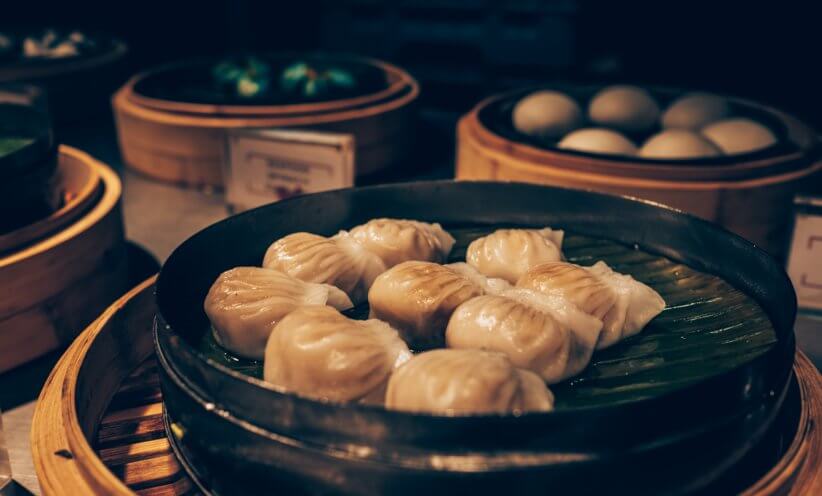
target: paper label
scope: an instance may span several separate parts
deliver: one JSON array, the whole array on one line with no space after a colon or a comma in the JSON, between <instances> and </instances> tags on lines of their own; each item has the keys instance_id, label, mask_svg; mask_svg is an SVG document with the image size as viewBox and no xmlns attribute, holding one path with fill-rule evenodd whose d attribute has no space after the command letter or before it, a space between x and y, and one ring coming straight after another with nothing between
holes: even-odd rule
<instances>
[{"instance_id":1,"label":"paper label","mask_svg":"<svg viewBox=\"0 0 822 496\"><path fill-rule=\"evenodd\" d=\"M797 293L798 303L801 308L817 310L822 310L822 215L816 215L805 213L797 213L788 265L788 272Z\"/></svg>"},{"instance_id":2,"label":"paper label","mask_svg":"<svg viewBox=\"0 0 822 496\"><path fill-rule=\"evenodd\" d=\"M226 183L226 200L236 210L245 210L300 194L349 187L354 183L354 138L350 135L310 131L256 129L229 131L227 141L227 161L224 168Z\"/></svg>"}]
</instances>

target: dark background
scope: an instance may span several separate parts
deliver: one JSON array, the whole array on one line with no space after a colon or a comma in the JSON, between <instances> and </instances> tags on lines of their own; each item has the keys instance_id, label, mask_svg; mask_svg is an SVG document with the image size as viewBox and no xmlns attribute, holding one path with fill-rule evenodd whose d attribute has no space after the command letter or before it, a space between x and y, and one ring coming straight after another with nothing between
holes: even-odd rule
<instances>
[{"instance_id":1,"label":"dark background","mask_svg":"<svg viewBox=\"0 0 822 496\"><path fill-rule=\"evenodd\" d=\"M338 0L178 2L173 0L32 2L6 0L0 20L0 29L27 25L76 27L109 33L124 39L130 47L129 69L136 70L174 59L247 50L317 49L351 51L378 56L405 66L423 82L425 111L457 115L489 93L505 87L553 80L638 82L717 91L750 97L791 111L815 126L822 125L820 87L818 20L811 2L739 2L528 0Z\"/></svg>"}]
</instances>

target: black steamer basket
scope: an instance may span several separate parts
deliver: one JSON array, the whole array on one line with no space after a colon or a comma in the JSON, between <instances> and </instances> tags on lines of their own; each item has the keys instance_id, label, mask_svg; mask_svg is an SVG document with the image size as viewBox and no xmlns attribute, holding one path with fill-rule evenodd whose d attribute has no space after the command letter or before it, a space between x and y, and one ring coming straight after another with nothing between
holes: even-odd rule
<instances>
[{"instance_id":1,"label":"black steamer basket","mask_svg":"<svg viewBox=\"0 0 822 496\"><path fill-rule=\"evenodd\" d=\"M187 452L196 454L200 482L218 494L451 494L471 491L478 494L621 493L672 494L702 491L738 461L761 439L779 410L787 389L795 349L793 330L796 306L792 285L777 261L747 241L695 217L648 202L590 192L514 183L435 181L340 190L303 196L272 204L226 219L194 235L175 250L162 269L157 284L156 344L166 412L182 433ZM377 217L407 218L441 223L446 229L467 226L549 226L569 229L578 234L632 244L721 278L756 300L771 320L778 342L763 354L739 366L667 393L635 401L518 415L468 415L452 417L390 411L380 407L317 401L285 392L205 358L194 346L209 328L202 302L218 274L238 265L259 265L266 247L277 238L299 230L331 235Z\"/></svg>"}]
</instances>

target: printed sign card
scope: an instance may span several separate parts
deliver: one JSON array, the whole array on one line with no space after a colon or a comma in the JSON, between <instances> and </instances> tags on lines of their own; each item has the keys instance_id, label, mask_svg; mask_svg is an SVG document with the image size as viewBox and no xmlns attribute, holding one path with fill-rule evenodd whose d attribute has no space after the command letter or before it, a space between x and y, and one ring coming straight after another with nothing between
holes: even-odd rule
<instances>
[{"instance_id":1,"label":"printed sign card","mask_svg":"<svg viewBox=\"0 0 822 496\"><path fill-rule=\"evenodd\" d=\"M793 283L797 296L799 306L806 309L822 311L822 198L798 197L796 201L797 212L795 218L794 230L788 264L788 273Z\"/></svg>"},{"instance_id":2,"label":"printed sign card","mask_svg":"<svg viewBox=\"0 0 822 496\"><path fill-rule=\"evenodd\" d=\"M300 194L350 187L354 181L354 137L350 135L308 131L264 129L229 130L227 141L227 160L223 167L226 180L226 201L236 211L244 210Z\"/></svg>"}]
</instances>

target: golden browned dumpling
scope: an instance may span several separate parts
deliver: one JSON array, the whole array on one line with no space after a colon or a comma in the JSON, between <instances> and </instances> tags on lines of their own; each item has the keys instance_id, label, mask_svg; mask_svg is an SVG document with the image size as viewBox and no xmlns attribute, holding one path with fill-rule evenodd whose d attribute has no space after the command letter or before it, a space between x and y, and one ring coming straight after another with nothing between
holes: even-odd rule
<instances>
[{"instance_id":1,"label":"golden browned dumpling","mask_svg":"<svg viewBox=\"0 0 822 496\"><path fill-rule=\"evenodd\" d=\"M591 267L585 267L563 262L547 263L535 267L522 276L517 283L517 287L534 290L549 295L557 296L568 299L583 311L603 321L603 329L597 345L598 349L606 348L625 338L638 333L656 316L665 308L665 303L661 296L651 288L627 275L616 273L602 261Z\"/></svg>"},{"instance_id":2,"label":"golden browned dumpling","mask_svg":"<svg viewBox=\"0 0 822 496\"><path fill-rule=\"evenodd\" d=\"M385 404L387 408L399 410L449 415L462 414L492 414L552 410L554 401L553 396L540 378L531 372L516 368L506 356L499 353L476 350L441 349L423 353L415 356L395 371L389 381Z\"/></svg>"},{"instance_id":3,"label":"golden browned dumpling","mask_svg":"<svg viewBox=\"0 0 822 496\"><path fill-rule=\"evenodd\" d=\"M466 262L488 277L500 278L512 283L516 282L520 276L532 267L541 263L562 260L561 248L564 232L560 230L553 230L549 228L543 229L499 229L488 235L474 240L469 246L466 253Z\"/></svg>"},{"instance_id":4,"label":"golden browned dumpling","mask_svg":"<svg viewBox=\"0 0 822 496\"><path fill-rule=\"evenodd\" d=\"M334 286L304 282L276 270L253 267L237 267L221 274L213 284L205 300L204 309L212 324L216 340L225 348L244 357L258 359L263 357L266 341L274 325L289 313L302 306L309 305L330 305L340 309L350 308L352 303L346 294Z\"/></svg>"},{"instance_id":5,"label":"golden browned dumpling","mask_svg":"<svg viewBox=\"0 0 822 496\"><path fill-rule=\"evenodd\" d=\"M437 223L428 223L410 220L382 218L372 220L364 224L351 229L350 233L352 238L368 251L380 257L388 268L403 262L412 260L427 261L441 263L445 262L454 244L454 238Z\"/></svg>"},{"instance_id":6,"label":"golden browned dumpling","mask_svg":"<svg viewBox=\"0 0 822 496\"><path fill-rule=\"evenodd\" d=\"M347 318L332 308L315 306L297 309L281 320L272 332L265 349L264 380L288 391L315 398L337 401L363 401L383 403L386 383L394 368L411 358L411 353L396 331L387 324L377 320L355 320Z\"/></svg>"},{"instance_id":7,"label":"golden browned dumpling","mask_svg":"<svg viewBox=\"0 0 822 496\"><path fill-rule=\"evenodd\" d=\"M505 353L515 366L529 370L541 376L549 385L580 373L588 364L597 342L603 324L600 320L583 312L566 299L545 295L532 291L519 289L504 292L500 295L487 295L474 298L460 305L453 314L447 326L446 339L448 348L489 350Z\"/></svg>"},{"instance_id":8,"label":"golden browned dumpling","mask_svg":"<svg viewBox=\"0 0 822 496\"><path fill-rule=\"evenodd\" d=\"M330 284L337 287L347 293L355 304L365 300L368 290L376 277L387 268L380 258L366 250L345 233L329 238L304 232L297 232L279 239L269 247L264 257L263 266L267 268L276 269L307 282Z\"/></svg>"},{"instance_id":9,"label":"golden browned dumpling","mask_svg":"<svg viewBox=\"0 0 822 496\"><path fill-rule=\"evenodd\" d=\"M483 294L483 288L453 268L433 263L412 261L399 264L379 276L371 287L368 297L372 317L386 321L398 330L410 347L417 349L426 349L443 345L445 328L453 310L460 304L473 297Z\"/></svg>"}]
</instances>

